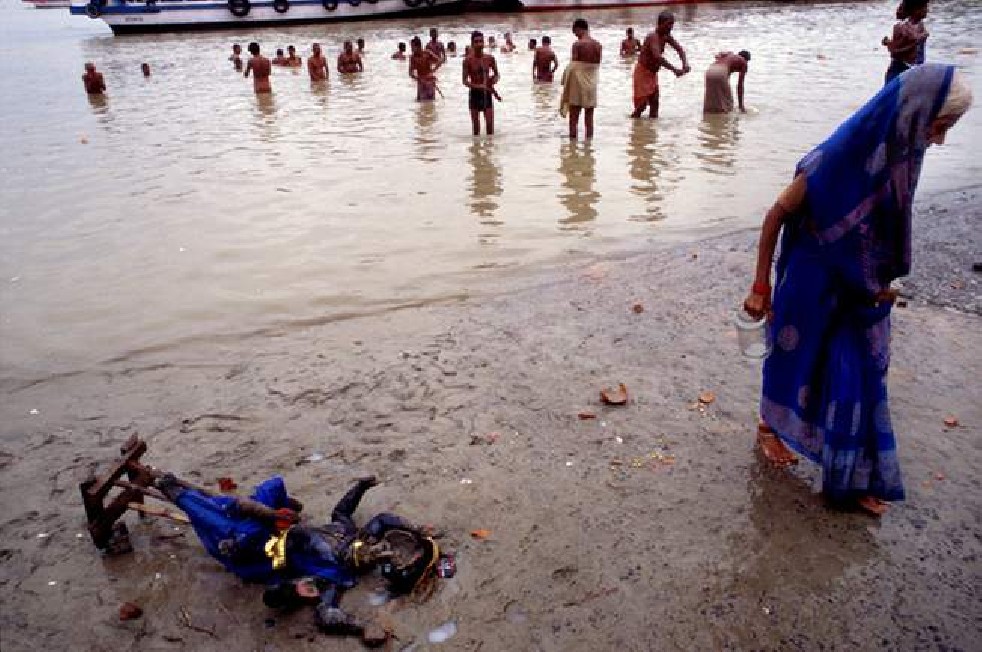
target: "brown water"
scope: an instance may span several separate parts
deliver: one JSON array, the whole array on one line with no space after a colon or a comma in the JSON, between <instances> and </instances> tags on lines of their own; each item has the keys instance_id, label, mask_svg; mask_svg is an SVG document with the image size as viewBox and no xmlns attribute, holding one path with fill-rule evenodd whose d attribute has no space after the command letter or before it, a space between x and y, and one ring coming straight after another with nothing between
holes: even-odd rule
<instances>
[{"instance_id":1,"label":"brown water","mask_svg":"<svg viewBox=\"0 0 982 652\"><path fill-rule=\"evenodd\" d=\"M429 23L410 21L114 38L100 22L4 1L0 6L0 139L4 148L0 192L0 375L22 377L82 368L149 348L176 347L190 339L225 340L424 301L492 291L502 275L559 262L638 250L655 241L685 239L755 225L799 158L880 86L887 60L879 41L891 29L894 1L807 4L730 2L681 8L675 35L688 51L695 72L679 81L664 77L662 118L656 122L629 120L631 64L617 58L617 45L626 25L644 32L653 10L590 12L587 16L606 49L595 143L570 145L556 111L559 87L532 86L529 52L498 56L505 102L497 107L498 134L492 140L472 138L457 58L440 75L445 99L420 107L403 64L388 60L396 42L425 31ZM272 99L260 102L226 60L230 43L259 39L267 51L293 43L305 57L313 40L322 42L332 60L342 40L359 36L370 43L364 75L313 89L305 75L276 69ZM957 62L982 98L982 56L958 54L959 49L982 46L982 3L954 0L931 7L929 60ZM949 144L930 153L920 193L975 185L981 177L982 111L975 110L950 134ZM746 48L753 52L745 117L702 121L702 73L718 50ZM528 38L550 33L565 64L573 14L463 16L438 20L443 35L462 45L473 26L498 34L511 29L523 50ZM106 76L110 94L104 101L88 101L78 80L84 60L94 60ZM144 60L154 68L149 81L138 70Z\"/></svg>"}]
</instances>

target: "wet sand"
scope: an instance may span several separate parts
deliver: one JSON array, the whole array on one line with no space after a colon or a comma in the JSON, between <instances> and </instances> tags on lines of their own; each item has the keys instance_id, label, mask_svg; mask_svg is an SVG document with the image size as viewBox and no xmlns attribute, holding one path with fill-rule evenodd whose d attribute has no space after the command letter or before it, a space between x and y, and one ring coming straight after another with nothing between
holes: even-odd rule
<instances>
[{"instance_id":1,"label":"wet sand","mask_svg":"<svg viewBox=\"0 0 982 652\"><path fill-rule=\"evenodd\" d=\"M358 650L357 641L328 642L314 631L309 610L268 623L257 587L243 585L206 556L192 533L129 516L135 554L102 559L85 536L77 484L134 432L150 441L149 461L207 484L229 474L243 487L279 472L313 515L326 515L353 477L377 473L384 483L369 493L357 516L393 509L444 531L443 545L457 551L459 572L426 604L367 605L371 579L345 597L345 606L363 615L386 613L402 646L425 641L426 631L452 618L460 630L442 649L454 650L883 649L979 649L982 534L979 378L982 374L979 281L970 266L979 252L980 191L937 195L919 203L914 273L905 286L910 304L895 310L891 398L909 499L880 520L825 510L818 496L818 472L807 462L791 473L766 469L751 446L759 379L758 365L740 358L728 319L750 277L756 233L746 231L687 245L665 246L634 256L548 271L490 298L423 306L235 342L199 343L124 359L80 373L40 379L4 378L0 410L2 523L0 551L0 629L3 650ZM632 398L625 408L599 406L600 387L626 382ZM116 611L122 601L136 601L146 612L141 619L120 624ZM693 407L703 390L715 392L714 404ZM486 542L468 537L475 527L493 531ZM963 424L947 430L941 420L951 413ZM596 420L578 420L583 409L597 412Z\"/></svg>"}]
</instances>

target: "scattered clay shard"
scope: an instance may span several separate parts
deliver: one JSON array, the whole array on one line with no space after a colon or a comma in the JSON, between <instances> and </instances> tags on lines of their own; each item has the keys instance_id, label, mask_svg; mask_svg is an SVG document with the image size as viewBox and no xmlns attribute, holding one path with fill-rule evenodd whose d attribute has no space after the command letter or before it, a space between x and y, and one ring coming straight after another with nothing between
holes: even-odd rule
<instances>
[{"instance_id":1,"label":"scattered clay shard","mask_svg":"<svg viewBox=\"0 0 982 652\"><path fill-rule=\"evenodd\" d=\"M624 383L620 383L616 389L608 388L601 389L600 395L602 402L608 405L625 405L628 401L628 391L626 386Z\"/></svg>"},{"instance_id":2,"label":"scattered clay shard","mask_svg":"<svg viewBox=\"0 0 982 652\"><path fill-rule=\"evenodd\" d=\"M472 537L476 539L483 540L487 539L491 535L491 531L487 529L476 529L470 532Z\"/></svg>"},{"instance_id":3,"label":"scattered clay shard","mask_svg":"<svg viewBox=\"0 0 982 652\"><path fill-rule=\"evenodd\" d=\"M639 303L635 303L632 307L632 311L636 314L640 314L644 312L644 308L643 304Z\"/></svg>"},{"instance_id":4,"label":"scattered clay shard","mask_svg":"<svg viewBox=\"0 0 982 652\"><path fill-rule=\"evenodd\" d=\"M716 397L714 393L708 390L701 393L698 398L699 402L705 405L708 405L714 402Z\"/></svg>"},{"instance_id":5,"label":"scattered clay shard","mask_svg":"<svg viewBox=\"0 0 982 652\"><path fill-rule=\"evenodd\" d=\"M237 488L237 484L232 478L228 477L219 477L218 480L218 485L221 492L226 493L233 492Z\"/></svg>"},{"instance_id":6,"label":"scattered clay shard","mask_svg":"<svg viewBox=\"0 0 982 652\"><path fill-rule=\"evenodd\" d=\"M950 428L958 427L959 423L958 419L954 416L948 415L950 416L945 417L943 421L944 425Z\"/></svg>"},{"instance_id":7,"label":"scattered clay shard","mask_svg":"<svg viewBox=\"0 0 982 652\"><path fill-rule=\"evenodd\" d=\"M144 611L136 604L129 602L122 603L119 608L119 617L121 621L133 620L141 617Z\"/></svg>"},{"instance_id":8,"label":"scattered clay shard","mask_svg":"<svg viewBox=\"0 0 982 652\"><path fill-rule=\"evenodd\" d=\"M582 411L577 415L580 420L585 420L596 419L597 415L593 412L589 411Z\"/></svg>"}]
</instances>

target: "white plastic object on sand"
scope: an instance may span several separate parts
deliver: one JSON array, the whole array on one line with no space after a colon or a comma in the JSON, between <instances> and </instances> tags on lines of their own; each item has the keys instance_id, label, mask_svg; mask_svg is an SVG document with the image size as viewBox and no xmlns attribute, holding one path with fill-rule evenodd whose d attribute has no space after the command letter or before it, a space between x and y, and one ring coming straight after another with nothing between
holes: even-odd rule
<instances>
[{"instance_id":1,"label":"white plastic object on sand","mask_svg":"<svg viewBox=\"0 0 982 652\"><path fill-rule=\"evenodd\" d=\"M457 631L457 627L454 621L449 621L429 632L428 637L428 642L437 644L446 642L455 635Z\"/></svg>"}]
</instances>

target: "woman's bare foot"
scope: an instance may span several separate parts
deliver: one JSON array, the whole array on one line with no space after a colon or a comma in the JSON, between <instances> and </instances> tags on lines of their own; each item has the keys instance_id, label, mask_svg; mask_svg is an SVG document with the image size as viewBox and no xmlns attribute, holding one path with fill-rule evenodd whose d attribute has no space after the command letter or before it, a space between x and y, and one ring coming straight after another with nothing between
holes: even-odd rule
<instances>
[{"instance_id":1,"label":"woman's bare foot","mask_svg":"<svg viewBox=\"0 0 982 652\"><path fill-rule=\"evenodd\" d=\"M871 515L879 517L885 514L889 508L888 503L882 500L872 496L864 496L857 500L857 505L863 510Z\"/></svg>"},{"instance_id":2,"label":"woman's bare foot","mask_svg":"<svg viewBox=\"0 0 982 652\"><path fill-rule=\"evenodd\" d=\"M766 460L772 465L778 468L782 468L798 464L798 458L780 439L766 424L760 424L758 428L757 443Z\"/></svg>"}]
</instances>

